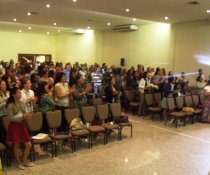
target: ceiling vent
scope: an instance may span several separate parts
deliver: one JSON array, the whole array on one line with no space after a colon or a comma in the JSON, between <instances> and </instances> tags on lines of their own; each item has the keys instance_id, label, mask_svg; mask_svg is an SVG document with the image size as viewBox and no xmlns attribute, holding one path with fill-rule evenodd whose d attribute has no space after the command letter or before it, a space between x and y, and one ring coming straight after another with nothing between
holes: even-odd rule
<instances>
[{"instance_id":1,"label":"ceiling vent","mask_svg":"<svg viewBox=\"0 0 210 175\"><path fill-rule=\"evenodd\" d=\"M197 5L201 4L197 1L192 1L187 3L190 5Z\"/></svg>"},{"instance_id":2,"label":"ceiling vent","mask_svg":"<svg viewBox=\"0 0 210 175\"><path fill-rule=\"evenodd\" d=\"M123 31L121 32L126 31L137 31L138 30L138 26L136 25L130 24L126 24L128 25L122 25L116 26L112 29L115 31Z\"/></svg>"}]
</instances>

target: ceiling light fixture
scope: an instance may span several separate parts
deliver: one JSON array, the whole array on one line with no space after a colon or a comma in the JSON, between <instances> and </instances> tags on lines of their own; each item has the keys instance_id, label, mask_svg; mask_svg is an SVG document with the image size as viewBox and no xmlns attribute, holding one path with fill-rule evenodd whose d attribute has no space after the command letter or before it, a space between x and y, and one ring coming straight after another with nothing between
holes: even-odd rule
<instances>
[{"instance_id":1,"label":"ceiling light fixture","mask_svg":"<svg viewBox=\"0 0 210 175\"><path fill-rule=\"evenodd\" d=\"M110 26L111 24L112 23L108 22L107 25Z\"/></svg>"},{"instance_id":2,"label":"ceiling light fixture","mask_svg":"<svg viewBox=\"0 0 210 175\"><path fill-rule=\"evenodd\" d=\"M53 24L55 27L57 25L55 21Z\"/></svg>"},{"instance_id":3,"label":"ceiling light fixture","mask_svg":"<svg viewBox=\"0 0 210 175\"><path fill-rule=\"evenodd\" d=\"M31 16L31 13L29 12L26 14L29 16Z\"/></svg>"},{"instance_id":4,"label":"ceiling light fixture","mask_svg":"<svg viewBox=\"0 0 210 175\"><path fill-rule=\"evenodd\" d=\"M15 23L17 21L15 17L13 20Z\"/></svg>"},{"instance_id":5,"label":"ceiling light fixture","mask_svg":"<svg viewBox=\"0 0 210 175\"><path fill-rule=\"evenodd\" d=\"M209 9L205 12L210 13L210 10Z\"/></svg>"},{"instance_id":6,"label":"ceiling light fixture","mask_svg":"<svg viewBox=\"0 0 210 175\"><path fill-rule=\"evenodd\" d=\"M134 21L136 21L136 18L131 19Z\"/></svg>"},{"instance_id":7,"label":"ceiling light fixture","mask_svg":"<svg viewBox=\"0 0 210 175\"><path fill-rule=\"evenodd\" d=\"M167 20L169 19L168 16L165 16L164 19Z\"/></svg>"},{"instance_id":8,"label":"ceiling light fixture","mask_svg":"<svg viewBox=\"0 0 210 175\"><path fill-rule=\"evenodd\" d=\"M28 27L28 30L31 30L31 27Z\"/></svg>"},{"instance_id":9,"label":"ceiling light fixture","mask_svg":"<svg viewBox=\"0 0 210 175\"><path fill-rule=\"evenodd\" d=\"M77 2L77 0L73 0L73 2Z\"/></svg>"},{"instance_id":10,"label":"ceiling light fixture","mask_svg":"<svg viewBox=\"0 0 210 175\"><path fill-rule=\"evenodd\" d=\"M88 26L87 29L90 29L90 26Z\"/></svg>"},{"instance_id":11,"label":"ceiling light fixture","mask_svg":"<svg viewBox=\"0 0 210 175\"><path fill-rule=\"evenodd\" d=\"M20 34L22 31L23 30L19 30Z\"/></svg>"},{"instance_id":12,"label":"ceiling light fixture","mask_svg":"<svg viewBox=\"0 0 210 175\"><path fill-rule=\"evenodd\" d=\"M50 4L47 4L46 7L49 8L50 8Z\"/></svg>"},{"instance_id":13,"label":"ceiling light fixture","mask_svg":"<svg viewBox=\"0 0 210 175\"><path fill-rule=\"evenodd\" d=\"M129 12L131 10L128 8L124 11Z\"/></svg>"}]
</instances>

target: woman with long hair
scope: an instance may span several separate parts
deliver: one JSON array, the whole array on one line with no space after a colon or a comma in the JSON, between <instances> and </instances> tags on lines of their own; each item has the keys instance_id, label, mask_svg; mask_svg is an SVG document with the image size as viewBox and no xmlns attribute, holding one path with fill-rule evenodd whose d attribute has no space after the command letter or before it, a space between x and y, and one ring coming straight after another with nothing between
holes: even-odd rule
<instances>
[{"instance_id":1,"label":"woman with long hair","mask_svg":"<svg viewBox=\"0 0 210 175\"><path fill-rule=\"evenodd\" d=\"M21 97L21 93L20 89L16 88L13 88L10 93L12 93L11 94L7 102L7 110L8 116L10 120L10 123L8 127L7 136L7 143L13 145L14 154L16 161L16 167L22 170L26 167L30 167L34 165L28 161L28 157L30 150L31 146L30 137L26 126L25 121L31 118L31 114L30 112L26 112L24 107L24 103L20 101ZM23 143L25 147L23 153L23 162L21 162L20 157L20 152L19 148L21 143Z\"/></svg>"},{"instance_id":2,"label":"woman with long hair","mask_svg":"<svg viewBox=\"0 0 210 175\"><path fill-rule=\"evenodd\" d=\"M49 130L46 118L46 112L52 110L54 106L54 102L52 96L52 95L49 90L49 86L47 82L43 81L42 81L38 83L38 95L37 93L38 99L38 103L39 109L42 113L43 115L43 119L42 128L44 133L48 133L49 131Z\"/></svg>"},{"instance_id":3,"label":"woman with long hair","mask_svg":"<svg viewBox=\"0 0 210 175\"><path fill-rule=\"evenodd\" d=\"M6 133L2 124L2 116L3 116L7 114L6 107L7 101L10 95L9 91L5 90L7 89L5 80L1 80L0 83L0 142L3 142L4 144L5 140L5 135Z\"/></svg>"}]
</instances>

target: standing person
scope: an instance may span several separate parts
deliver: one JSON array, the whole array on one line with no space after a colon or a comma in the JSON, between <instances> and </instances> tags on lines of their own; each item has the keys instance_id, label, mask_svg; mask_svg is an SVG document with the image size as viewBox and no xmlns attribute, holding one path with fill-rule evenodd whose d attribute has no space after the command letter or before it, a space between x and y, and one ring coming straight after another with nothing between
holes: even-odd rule
<instances>
[{"instance_id":1,"label":"standing person","mask_svg":"<svg viewBox=\"0 0 210 175\"><path fill-rule=\"evenodd\" d=\"M66 78L64 73L62 72L60 72L56 74L55 83L55 107L57 110L61 110L62 114L62 124L61 128L57 129L60 131L66 131L66 123L64 114L64 110L68 108L69 106L69 96L71 92L69 91L69 87L67 81L66 83Z\"/></svg>"},{"instance_id":2,"label":"standing person","mask_svg":"<svg viewBox=\"0 0 210 175\"><path fill-rule=\"evenodd\" d=\"M204 91L204 95L205 97L203 105L203 111L201 120L202 122L206 122L210 123L210 79L207 84L207 86L205 86Z\"/></svg>"},{"instance_id":3,"label":"standing person","mask_svg":"<svg viewBox=\"0 0 210 175\"><path fill-rule=\"evenodd\" d=\"M84 83L85 83L84 79L82 75L78 74L76 77L76 82L74 96L75 103L77 107L81 109L82 107L87 105L87 96L90 91L90 89L87 85L87 87L84 87Z\"/></svg>"},{"instance_id":4,"label":"standing person","mask_svg":"<svg viewBox=\"0 0 210 175\"><path fill-rule=\"evenodd\" d=\"M102 84L102 74L100 73L100 69L101 68L97 67L94 72L91 73L92 83L93 81L94 92L94 96L97 97L99 92L99 88Z\"/></svg>"},{"instance_id":5,"label":"standing person","mask_svg":"<svg viewBox=\"0 0 210 175\"><path fill-rule=\"evenodd\" d=\"M185 72L181 72L181 76L178 80L178 89L180 89L180 92L185 95L186 91L189 81L190 80L186 79L186 77Z\"/></svg>"},{"instance_id":6,"label":"standing person","mask_svg":"<svg viewBox=\"0 0 210 175\"><path fill-rule=\"evenodd\" d=\"M30 112L26 112L24 107L24 103L20 101L21 97L21 93L20 89L16 88L13 88L10 93L11 93L7 103L7 110L8 116L10 120L10 123L8 127L7 136L7 143L13 145L14 154L16 161L16 167L22 170L26 167L32 167L33 165L28 160L28 156L30 151L31 145L30 138L25 122L26 120L31 118L31 114ZM21 143L23 143L25 147L23 153L23 161L21 164L20 157L20 152L19 148Z\"/></svg>"},{"instance_id":7,"label":"standing person","mask_svg":"<svg viewBox=\"0 0 210 175\"><path fill-rule=\"evenodd\" d=\"M2 116L6 115L7 114L6 107L7 101L9 97L10 96L9 91L5 90L8 88L6 88L6 84L5 80L1 80L0 83L0 142L4 143L5 141L6 132L5 132L2 122Z\"/></svg>"},{"instance_id":8,"label":"standing person","mask_svg":"<svg viewBox=\"0 0 210 175\"><path fill-rule=\"evenodd\" d=\"M118 99L117 98L119 94L120 93L116 90L115 83L115 79L114 77L110 77L109 81L107 87L106 85L104 92L105 90L105 102L108 103L117 102Z\"/></svg>"},{"instance_id":9,"label":"standing person","mask_svg":"<svg viewBox=\"0 0 210 175\"><path fill-rule=\"evenodd\" d=\"M144 107L145 103L144 105L145 97L145 88L147 87L148 83L147 79L148 80L147 78L146 80L146 75L147 75L145 72L140 80L139 85L140 98L140 102L139 104L138 113L137 111L138 116L142 116L144 112Z\"/></svg>"},{"instance_id":10,"label":"standing person","mask_svg":"<svg viewBox=\"0 0 210 175\"><path fill-rule=\"evenodd\" d=\"M42 128L44 133L48 133L49 129L47 123L46 116L46 112L52 110L54 105L54 104L53 100L52 95L49 90L49 84L48 86L47 82L41 81L43 82L39 82L38 87L38 103L39 109L42 113L43 115L43 119Z\"/></svg>"},{"instance_id":11,"label":"standing person","mask_svg":"<svg viewBox=\"0 0 210 175\"><path fill-rule=\"evenodd\" d=\"M173 85L174 79L174 77L168 77L168 83L165 84L164 90L164 94L163 98L161 102L161 108L163 108L163 114L164 120L167 120L169 115L169 111L167 102L167 98L172 97L173 97L174 87L174 83Z\"/></svg>"},{"instance_id":12,"label":"standing person","mask_svg":"<svg viewBox=\"0 0 210 175\"><path fill-rule=\"evenodd\" d=\"M67 63L65 66L65 68L63 72L64 72L66 79L67 83L71 82L70 81L71 73L71 67L70 63Z\"/></svg>"},{"instance_id":13,"label":"standing person","mask_svg":"<svg viewBox=\"0 0 210 175\"><path fill-rule=\"evenodd\" d=\"M197 94L203 94L205 85L206 85L205 77L204 76L203 71L204 70L200 69L199 68L198 73L196 76L196 82Z\"/></svg>"},{"instance_id":14,"label":"standing person","mask_svg":"<svg viewBox=\"0 0 210 175\"><path fill-rule=\"evenodd\" d=\"M25 107L25 111L28 112L33 112L33 107L36 101L36 98L35 98L33 90L31 90L31 85L32 87L31 81L27 78L26 78L22 80L22 84L23 88L21 91L21 101L24 103Z\"/></svg>"}]
</instances>

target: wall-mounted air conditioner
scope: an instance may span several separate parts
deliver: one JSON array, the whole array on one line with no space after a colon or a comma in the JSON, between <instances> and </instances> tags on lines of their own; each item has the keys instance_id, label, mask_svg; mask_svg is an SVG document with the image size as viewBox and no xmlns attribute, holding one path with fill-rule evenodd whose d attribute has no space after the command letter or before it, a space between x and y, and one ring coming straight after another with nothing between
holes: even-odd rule
<instances>
[{"instance_id":1,"label":"wall-mounted air conditioner","mask_svg":"<svg viewBox=\"0 0 210 175\"><path fill-rule=\"evenodd\" d=\"M129 24L125 24L127 25L122 25L116 26L112 29L115 31L137 31L138 30L138 26L137 25Z\"/></svg>"}]
</instances>

